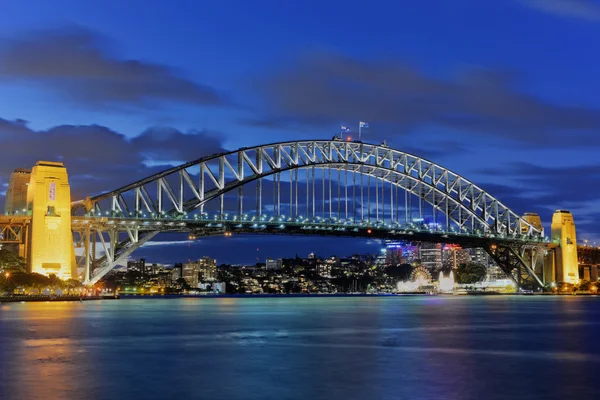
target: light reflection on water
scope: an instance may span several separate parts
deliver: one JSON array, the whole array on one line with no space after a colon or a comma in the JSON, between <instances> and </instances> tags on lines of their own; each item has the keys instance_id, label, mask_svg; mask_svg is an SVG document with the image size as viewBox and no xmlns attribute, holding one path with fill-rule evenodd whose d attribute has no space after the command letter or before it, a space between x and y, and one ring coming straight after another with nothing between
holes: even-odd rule
<instances>
[{"instance_id":1,"label":"light reflection on water","mask_svg":"<svg viewBox=\"0 0 600 400\"><path fill-rule=\"evenodd\" d=\"M450 399L481 398L492 399L569 398L595 395L596 371L600 370L600 299L585 297L528 297L424 297L153 299L88 302L13 303L0 306L0 399L61 398L69 399L164 398L249 399L370 399L427 398Z\"/></svg>"}]
</instances>

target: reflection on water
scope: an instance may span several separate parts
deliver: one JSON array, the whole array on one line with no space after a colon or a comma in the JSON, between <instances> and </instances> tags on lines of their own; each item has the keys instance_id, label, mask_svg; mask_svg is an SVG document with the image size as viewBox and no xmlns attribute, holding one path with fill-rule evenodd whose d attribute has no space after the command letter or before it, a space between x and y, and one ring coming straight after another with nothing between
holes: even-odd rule
<instances>
[{"instance_id":1,"label":"reflection on water","mask_svg":"<svg viewBox=\"0 0 600 400\"><path fill-rule=\"evenodd\" d=\"M361 399L435 398L442 399L489 398L505 399L594 397L596 373L600 368L600 325L598 299L589 297L514 297L244 298L202 299L153 299L64 303L14 303L0 305L0 399L101 399L132 398L147 399L184 398L229 399Z\"/></svg>"}]
</instances>

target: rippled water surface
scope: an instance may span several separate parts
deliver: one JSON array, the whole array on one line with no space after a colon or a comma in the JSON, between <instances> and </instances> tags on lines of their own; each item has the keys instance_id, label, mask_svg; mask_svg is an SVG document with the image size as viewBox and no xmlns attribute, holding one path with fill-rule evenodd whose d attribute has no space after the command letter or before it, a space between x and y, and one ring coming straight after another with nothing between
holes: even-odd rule
<instances>
[{"instance_id":1,"label":"rippled water surface","mask_svg":"<svg viewBox=\"0 0 600 400\"><path fill-rule=\"evenodd\" d=\"M600 297L449 297L253 298L124 299L116 301L0 304L0 399L407 399L552 399L595 398L600 391Z\"/></svg>"}]
</instances>

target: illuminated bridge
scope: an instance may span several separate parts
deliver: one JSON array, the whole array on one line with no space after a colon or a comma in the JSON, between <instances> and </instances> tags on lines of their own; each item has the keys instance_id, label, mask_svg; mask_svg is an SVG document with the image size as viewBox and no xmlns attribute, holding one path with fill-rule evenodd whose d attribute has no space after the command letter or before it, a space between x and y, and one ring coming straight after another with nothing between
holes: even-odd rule
<instances>
[{"instance_id":1,"label":"illuminated bridge","mask_svg":"<svg viewBox=\"0 0 600 400\"><path fill-rule=\"evenodd\" d=\"M86 283L95 283L117 265L121 264L138 248L161 232L186 232L191 238L212 235L230 235L238 233L366 237L452 243L486 249L499 266L522 287L540 287L549 282L579 280L574 224L569 212L556 212L551 240L545 237L540 219L536 214L519 215L471 181L431 161L384 146L335 139L286 142L246 148L201 158L167 170L106 193L71 202L66 170L60 163L40 162L33 169L27 189L19 188L12 178L8 193L27 192L27 200L6 196L13 211L0 219L4 243L20 243L22 254L27 257L32 270L47 273L59 272L63 276L80 276ZM56 247L68 242L60 255L53 256ZM74 256L73 243L82 250L79 257Z\"/></svg>"}]
</instances>

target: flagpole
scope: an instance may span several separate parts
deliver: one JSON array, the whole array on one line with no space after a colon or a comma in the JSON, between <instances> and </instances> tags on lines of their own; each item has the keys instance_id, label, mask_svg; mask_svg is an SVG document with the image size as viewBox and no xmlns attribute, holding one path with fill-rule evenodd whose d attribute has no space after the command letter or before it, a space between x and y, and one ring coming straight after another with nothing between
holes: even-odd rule
<instances>
[{"instance_id":1,"label":"flagpole","mask_svg":"<svg viewBox=\"0 0 600 400\"><path fill-rule=\"evenodd\" d=\"M361 124L359 121L359 141L362 141L361 134Z\"/></svg>"}]
</instances>

